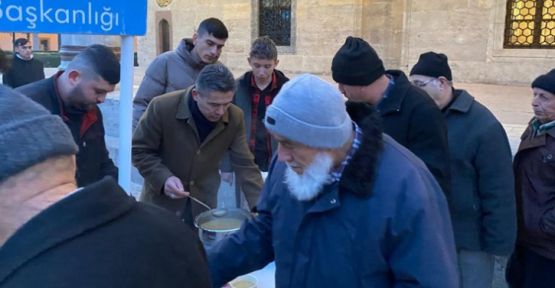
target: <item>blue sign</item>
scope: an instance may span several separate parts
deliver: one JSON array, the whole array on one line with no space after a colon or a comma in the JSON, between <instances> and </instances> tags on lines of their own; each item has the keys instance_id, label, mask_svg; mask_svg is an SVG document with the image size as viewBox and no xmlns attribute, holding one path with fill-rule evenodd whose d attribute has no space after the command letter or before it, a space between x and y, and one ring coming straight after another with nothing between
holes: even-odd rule
<instances>
[{"instance_id":1,"label":"blue sign","mask_svg":"<svg viewBox=\"0 0 555 288\"><path fill-rule=\"evenodd\" d=\"M0 0L0 31L5 32L55 33L84 34L125 35L144 35L146 31L147 0Z\"/></svg>"}]
</instances>

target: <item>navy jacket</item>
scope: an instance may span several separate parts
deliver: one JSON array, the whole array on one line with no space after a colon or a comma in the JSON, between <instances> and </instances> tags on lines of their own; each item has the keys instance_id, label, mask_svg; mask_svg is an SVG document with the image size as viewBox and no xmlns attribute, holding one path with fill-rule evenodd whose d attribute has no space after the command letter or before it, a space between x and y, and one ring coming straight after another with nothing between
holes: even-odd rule
<instances>
[{"instance_id":1,"label":"navy jacket","mask_svg":"<svg viewBox=\"0 0 555 288\"><path fill-rule=\"evenodd\" d=\"M457 248L467 250L482 251L492 254L506 256L512 251L516 235L516 218L513 175L511 150L505 130L492 113L464 90L454 90L456 98L444 112L448 128L448 134L451 168L451 191L449 199L450 208Z\"/></svg>"},{"instance_id":2,"label":"navy jacket","mask_svg":"<svg viewBox=\"0 0 555 288\"><path fill-rule=\"evenodd\" d=\"M259 215L242 226L238 232L218 243L207 253L214 287L219 287L235 277L263 267L271 261L276 261L276 287L428 287L458 287L455 247L447 203L439 186L424 164L415 156L388 136L377 132L364 129L364 137L360 148L344 171L340 181L324 186L322 193L311 201L298 201L290 193L284 179L286 164L275 160L270 170L258 207Z\"/></svg>"}]
</instances>

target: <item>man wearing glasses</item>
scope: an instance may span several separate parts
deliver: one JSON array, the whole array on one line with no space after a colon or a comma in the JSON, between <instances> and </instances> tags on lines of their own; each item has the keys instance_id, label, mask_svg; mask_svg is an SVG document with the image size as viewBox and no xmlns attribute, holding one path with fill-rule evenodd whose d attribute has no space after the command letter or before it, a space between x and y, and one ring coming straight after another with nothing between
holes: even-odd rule
<instances>
[{"instance_id":1,"label":"man wearing glasses","mask_svg":"<svg viewBox=\"0 0 555 288\"><path fill-rule=\"evenodd\" d=\"M33 82L44 79L45 77L44 70L44 66L42 62L34 58L33 55L31 43L26 38L19 38L14 41L14 55L11 63L11 67L3 76L3 84L15 88Z\"/></svg>"},{"instance_id":2,"label":"man wearing glasses","mask_svg":"<svg viewBox=\"0 0 555 288\"><path fill-rule=\"evenodd\" d=\"M475 100L467 91L453 88L452 75L447 56L440 53L428 52L421 55L409 74L413 84L424 89L441 110L447 124L451 169L451 193L448 198L456 244L461 288L490 288L492 284L495 259L493 255L506 256L513 250L516 233L516 218L511 149L503 126L487 108Z\"/></svg>"},{"instance_id":3,"label":"man wearing glasses","mask_svg":"<svg viewBox=\"0 0 555 288\"><path fill-rule=\"evenodd\" d=\"M348 98L347 107L352 119L358 123L365 120L369 114L369 105L375 106L380 113L383 124L383 131L399 143L407 148L422 160L438 182L444 193L449 194L450 186L449 160L446 127L440 111L424 91L413 86L403 72L398 70L385 70L382 61L372 47L362 39L354 37L348 37L345 43L334 56L332 64L332 77L338 84L339 90Z\"/></svg>"}]
</instances>

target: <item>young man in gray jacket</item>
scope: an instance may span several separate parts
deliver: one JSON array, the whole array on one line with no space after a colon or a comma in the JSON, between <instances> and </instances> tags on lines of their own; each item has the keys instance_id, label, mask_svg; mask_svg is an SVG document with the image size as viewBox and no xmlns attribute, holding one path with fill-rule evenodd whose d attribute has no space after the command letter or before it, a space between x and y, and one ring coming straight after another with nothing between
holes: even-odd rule
<instances>
[{"instance_id":1,"label":"young man in gray jacket","mask_svg":"<svg viewBox=\"0 0 555 288\"><path fill-rule=\"evenodd\" d=\"M223 48L228 37L228 31L224 24L218 19L214 18L209 18L202 21L192 38L188 38L182 39L178 47L173 51L169 51L156 57L147 69L133 102L133 128L135 128L140 118L153 98L166 93L187 88L193 84L198 74L206 65L216 63L220 56Z\"/></svg>"},{"instance_id":2,"label":"young man in gray jacket","mask_svg":"<svg viewBox=\"0 0 555 288\"><path fill-rule=\"evenodd\" d=\"M451 71L446 55L432 52L423 53L409 74L414 85L425 90L441 110L447 124L451 171L451 192L448 197L455 236L461 280L461 287L466 288L491 287L494 267L494 255L507 256L512 250L516 234L515 205L511 150L507 136L501 124L489 110L477 101L466 91L453 88Z\"/></svg>"}]
</instances>

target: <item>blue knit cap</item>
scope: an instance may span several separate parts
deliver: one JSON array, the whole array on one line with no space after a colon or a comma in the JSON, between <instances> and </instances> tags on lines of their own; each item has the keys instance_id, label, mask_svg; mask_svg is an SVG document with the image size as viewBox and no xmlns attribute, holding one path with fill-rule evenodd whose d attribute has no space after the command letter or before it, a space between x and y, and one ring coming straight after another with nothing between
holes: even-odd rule
<instances>
[{"instance_id":1,"label":"blue knit cap","mask_svg":"<svg viewBox=\"0 0 555 288\"><path fill-rule=\"evenodd\" d=\"M22 171L51 157L65 155L72 155L77 153L77 147L68 128L59 116L53 115L38 103L5 86L0 85L0 182Z\"/></svg>"},{"instance_id":2,"label":"blue knit cap","mask_svg":"<svg viewBox=\"0 0 555 288\"><path fill-rule=\"evenodd\" d=\"M349 140L353 132L353 124L346 110L344 98L336 88L324 80L309 74L303 74L286 83L266 111L265 126L271 132L296 142L315 148L339 148Z\"/></svg>"}]
</instances>

